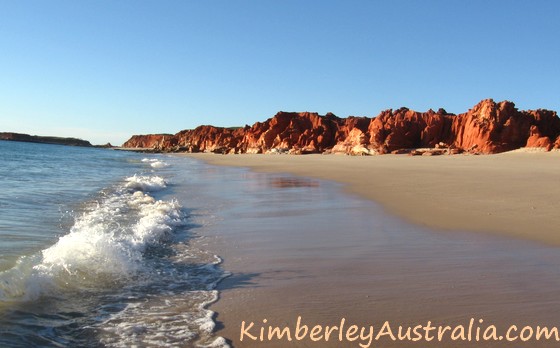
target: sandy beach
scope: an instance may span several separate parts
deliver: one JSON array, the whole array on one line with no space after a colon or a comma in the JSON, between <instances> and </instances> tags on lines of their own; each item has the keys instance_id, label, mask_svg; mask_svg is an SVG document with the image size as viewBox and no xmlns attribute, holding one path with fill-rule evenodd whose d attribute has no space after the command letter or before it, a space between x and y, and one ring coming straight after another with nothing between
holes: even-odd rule
<instances>
[{"instance_id":1,"label":"sandy beach","mask_svg":"<svg viewBox=\"0 0 560 348\"><path fill-rule=\"evenodd\" d=\"M398 155L363 157L328 155L287 156L279 155L237 155L189 154L189 156L217 165L247 167L259 172L280 172L335 181L343 184L348 192L379 203L391 213L419 225L439 229L494 233L553 244L560 245L560 213L560 174L560 152L514 152L485 156L444 156L430 157Z\"/></svg>"},{"instance_id":2,"label":"sandy beach","mask_svg":"<svg viewBox=\"0 0 560 348\"><path fill-rule=\"evenodd\" d=\"M304 325L338 326L343 317L348 325L373 326L376 334L386 320L396 329L399 325L412 326L430 321L435 325L466 326L471 318L484 330L485 325L497 325L500 334L511 325L557 326L557 313L560 308L556 293L560 283L557 227L559 223L558 208L560 153L522 153L518 152L489 156L458 156L432 157L382 156L377 157L228 155L196 154L188 156L211 164L251 168L221 173L223 183L217 191L249 181L251 189L241 189L247 196L247 204L237 209L222 211L224 224L216 225L210 248L224 259L223 268L233 274L219 285L220 299L210 307L216 312L217 334L227 338L234 347L359 347L360 343L369 347L550 347L558 342L530 340L526 342L478 341L409 342L383 338L379 341L319 340L266 340L268 326L294 329L299 316ZM282 194L287 196L297 210L273 204ZM240 342L242 328L253 325L248 332L258 337L254 341L246 335ZM295 189L284 194L281 188L284 184ZM260 328L265 329L265 340L258 340Z\"/></svg>"}]
</instances>

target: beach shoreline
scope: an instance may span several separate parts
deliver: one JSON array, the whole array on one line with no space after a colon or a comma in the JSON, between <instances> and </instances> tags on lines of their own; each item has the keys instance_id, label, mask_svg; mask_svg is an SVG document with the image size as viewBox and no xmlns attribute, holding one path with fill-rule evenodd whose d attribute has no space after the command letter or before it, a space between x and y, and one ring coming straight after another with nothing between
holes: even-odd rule
<instances>
[{"instance_id":1,"label":"beach shoreline","mask_svg":"<svg viewBox=\"0 0 560 348\"><path fill-rule=\"evenodd\" d=\"M501 154L478 156L459 155L433 157L397 155L369 156L317 155L294 156L290 155L221 155L202 153L184 155L215 165L245 167L257 172L282 173L333 181L343 184L345 191L380 204L390 213L411 223L437 230L455 230L488 233L534 241L556 246L560 245L560 234L556 231L560 223L560 202L557 198L560 194L560 152L532 152L515 151Z\"/></svg>"},{"instance_id":2,"label":"beach shoreline","mask_svg":"<svg viewBox=\"0 0 560 348\"><path fill-rule=\"evenodd\" d=\"M507 233L473 233L452 224L452 232L434 230L433 224L414 224L392 213L386 201L406 202L407 197L426 195L425 189L445 185L428 198L449 204L441 194L463 194L466 200L494 193L494 199L476 202L482 206L501 200L503 210L519 207L520 200L508 206L505 197L507 185L517 185L519 189L510 193L512 197L525 197L538 207L555 203L539 197L554 197L554 187L547 196L537 189L533 196L518 185L529 175L547 178L541 185L553 183L557 154L516 152L497 156L449 156L433 157L381 156L377 157L197 154L188 156L210 164L204 168L213 185L199 190L224 201L214 212L220 222L204 233L205 248L223 258L221 267L232 275L218 283L219 299L209 307L215 313L216 335L226 338L233 347L320 347L359 346L359 342L333 340L313 342L308 336L300 341L274 338L261 340L243 334L243 329L253 324L247 333L259 336L259 329L290 328L293 332L299 319L306 325L337 326L344 318L347 326L372 327L377 333L386 321L395 328L401 325L410 327L428 323L456 327L473 320L484 328L494 324L502 334L510 325L553 326L557 321L557 312L560 308L556 293L560 283L557 265L560 261L553 238L538 239ZM421 340L421 347L519 346L519 342L485 342L453 341L448 338L442 342ZM414 342L394 341L386 337L368 346L398 347L417 346ZM553 235L554 214L533 227L548 231L545 237ZM468 168L478 168L478 173L457 192L450 184L472 176L474 171ZM520 346L548 347L552 342L531 340ZM367 197L373 192L394 196L376 200ZM442 212L431 206L422 208L437 217ZM485 186L487 191L467 192L480 185ZM228 205L228 197L236 197L234 206ZM364 180L372 171L377 174L368 180ZM405 174L412 172L417 174L408 179ZM415 185L421 178L423 185Z\"/></svg>"}]
</instances>

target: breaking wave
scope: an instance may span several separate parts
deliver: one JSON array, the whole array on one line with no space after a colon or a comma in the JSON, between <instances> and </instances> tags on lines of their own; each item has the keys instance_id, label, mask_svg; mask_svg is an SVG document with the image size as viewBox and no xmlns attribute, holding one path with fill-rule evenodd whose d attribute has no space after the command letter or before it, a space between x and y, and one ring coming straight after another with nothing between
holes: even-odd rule
<instances>
[{"instance_id":1,"label":"breaking wave","mask_svg":"<svg viewBox=\"0 0 560 348\"><path fill-rule=\"evenodd\" d=\"M167 167L168 165L167 163L159 159L155 159L145 158L141 160L143 161L141 162L149 163L152 168L160 168Z\"/></svg>"},{"instance_id":2,"label":"breaking wave","mask_svg":"<svg viewBox=\"0 0 560 348\"><path fill-rule=\"evenodd\" d=\"M6 323L22 338L17 342L32 345L47 341L66 344L63 332L75 337L77 346L127 347L131 346L154 347L169 347L189 345L204 347L229 347L224 339L213 334L214 327L213 312L206 308L219 297L215 288L218 282L229 274L220 269L221 259L207 251L194 248L189 244L190 234L186 225L187 215L176 199L165 200L156 198L159 193L165 194L168 183L163 177L154 174L154 169L169 166L161 160L143 159L151 168L151 174L138 174L124 178L119 184L102 190L96 200L85 203L81 213L74 216L67 233L50 246L32 255L20 256L14 267L0 273L0 309L19 308L14 304L50 303L53 308L60 308L60 312L35 312L32 304L29 311L11 311ZM35 331L36 327L56 327L56 330ZM76 336L76 320L81 320L80 334ZM82 308L68 312L62 308ZM0 345L11 342L0 339Z\"/></svg>"},{"instance_id":3,"label":"breaking wave","mask_svg":"<svg viewBox=\"0 0 560 348\"><path fill-rule=\"evenodd\" d=\"M157 176L134 176L126 179L124 184L98 201L88 210L76 218L68 234L60 237L56 243L35 255L21 257L12 269L0 273L0 300L30 300L61 288L77 287L106 282L122 281L137 275L142 268L143 254L147 247L165 240L176 227L185 224L185 217L178 202L157 200L145 191L155 191L166 187L164 179Z\"/></svg>"}]
</instances>

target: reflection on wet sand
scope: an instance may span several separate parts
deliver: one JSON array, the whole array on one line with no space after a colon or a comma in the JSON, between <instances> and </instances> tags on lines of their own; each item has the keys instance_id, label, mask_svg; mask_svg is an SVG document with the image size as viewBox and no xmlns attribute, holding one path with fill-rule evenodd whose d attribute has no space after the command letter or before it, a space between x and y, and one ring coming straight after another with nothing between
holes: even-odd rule
<instances>
[{"instance_id":1,"label":"reflection on wet sand","mask_svg":"<svg viewBox=\"0 0 560 348\"><path fill-rule=\"evenodd\" d=\"M308 187L319 187L319 183L317 180L313 180L304 178L292 177L275 177L270 179L269 183L271 187L282 188L287 188Z\"/></svg>"}]
</instances>

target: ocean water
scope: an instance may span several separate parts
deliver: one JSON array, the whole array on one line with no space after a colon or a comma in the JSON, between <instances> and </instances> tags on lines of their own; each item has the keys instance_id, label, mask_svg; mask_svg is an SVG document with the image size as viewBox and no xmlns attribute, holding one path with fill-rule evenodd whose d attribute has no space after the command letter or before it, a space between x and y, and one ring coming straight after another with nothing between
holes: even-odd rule
<instances>
[{"instance_id":1,"label":"ocean water","mask_svg":"<svg viewBox=\"0 0 560 348\"><path fill-rule=\"evenodd\" d=\"M244 169L211 166L187 157L140 154L107 150L0 141L0 347L228 347L223 335L235 344L240 320L262 320L263 316L278 322L289 322L300 315L324 324L355 315L356 320L443 320L444 324L461 323L472 316L502 325L556 325L560 308L557 291L560 286L560 255L557 248L481 234L436 232L398 220L373 203L342 194L338 184L280 174L257 173ZM214 306L209 306L219 298L218 287L223 298ZM526 346L539 346L530 340Z\"/></svg>"},{"instance_id":2,"label":"ocean water","mask_svg":"<svg viewBox=\"0 0 560 348\"><path fill-rule=\"evenodd\" d=\"M212 216L191 216L188 199L176 200L175 193L189 190L175 178L197 174L196 164L184 159L99 149L0 141L0 296L0 347L220 347L227 346L224 339L213 334L214 326L213 313L206 307L217 299L216 284L228 274L220 268L221 259L209 251L193 245L195 227L212 222Z\"/></svg>"}]
</instances>

